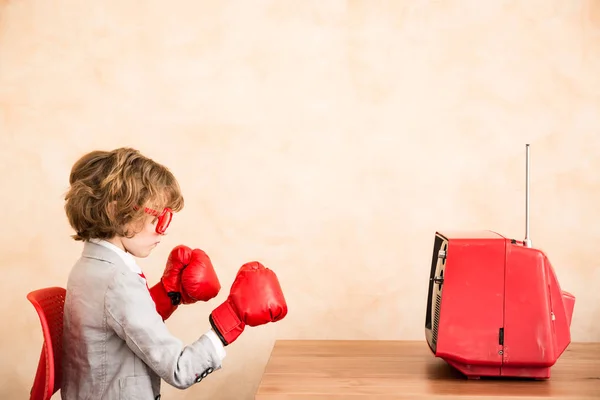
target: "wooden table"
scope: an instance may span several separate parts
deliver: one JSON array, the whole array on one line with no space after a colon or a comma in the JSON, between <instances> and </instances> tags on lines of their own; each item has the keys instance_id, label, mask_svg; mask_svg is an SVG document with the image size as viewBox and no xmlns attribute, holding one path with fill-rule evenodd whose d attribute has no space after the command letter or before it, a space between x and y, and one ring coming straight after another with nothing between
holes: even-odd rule
<instances>
[{"instance_id":1,"label":"wooden table","mask_svg":"<svg viewBox=\"0 0 600 400\"><path fill-rule=\"evenodd\" d=\"M433 356L424 341L276 341L274 348L255 396L255 400L286 400L347 399L352 400L375 399L379 400L420 399L470 399L510 399L531 400L551 398L577 400L600 399L600 343L572 343L552 368L550 380L510 380L494 378L483 378L479 380L468 380L450 367L442 360Z\"/></svg>"}]
</instances>

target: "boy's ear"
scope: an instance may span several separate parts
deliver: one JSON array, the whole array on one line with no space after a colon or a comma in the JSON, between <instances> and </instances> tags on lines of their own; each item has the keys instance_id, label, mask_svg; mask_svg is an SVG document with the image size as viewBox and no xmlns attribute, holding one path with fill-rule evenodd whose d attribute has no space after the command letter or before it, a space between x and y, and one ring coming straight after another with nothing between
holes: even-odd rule
<instances>
[{"instance_id":1,"label":"boy's ear","mask_svg":"<svg viewBox=\"0 0 600 400\"><path fill-rule=\"evenodd\" d=\"M116 207L116 200L114 200L110 202L107 207L107 213L110 219L114 220L116 216L117 212Z\"/></svg>"}]
</instances>

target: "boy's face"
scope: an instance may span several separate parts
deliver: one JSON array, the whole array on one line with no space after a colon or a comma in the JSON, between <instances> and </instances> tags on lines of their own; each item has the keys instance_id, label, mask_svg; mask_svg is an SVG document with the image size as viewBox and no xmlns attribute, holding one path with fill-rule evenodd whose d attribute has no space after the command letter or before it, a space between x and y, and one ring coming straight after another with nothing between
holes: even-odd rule
<instances>
[{"instance_id":1,"label":"boy's face","mask_svg":"<svg viewBox=\"0 0 600 400\"><path fill-rule=\"evenodd\" d=\"M122 237L120 239L124 250L139 258L144 258L150 255L152 251L160 242L162 235L156 232L156 226L158 219L156 216L146 215L142 226L142 223L134 227L137 233L132 238Z\"/></svg>"}]
</instances>

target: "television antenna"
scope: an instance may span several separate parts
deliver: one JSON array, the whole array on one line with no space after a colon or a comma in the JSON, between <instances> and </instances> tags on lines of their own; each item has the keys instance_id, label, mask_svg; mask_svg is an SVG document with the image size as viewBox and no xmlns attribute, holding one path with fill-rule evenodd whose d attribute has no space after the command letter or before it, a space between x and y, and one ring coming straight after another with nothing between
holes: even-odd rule
<instances>
[{"instance_id":1,"label":"television antenna","mask_svg":"<svg viewBox=\"0 0 600 400\"><path fill-rule=\"evenodd\" d=\"M525 236L524 243L525 247L531 248L532 244L530 236L530 215L529 217L530 209L530 144L526 144L526 190L525 213Z\"/></svg>"}]
</instances>

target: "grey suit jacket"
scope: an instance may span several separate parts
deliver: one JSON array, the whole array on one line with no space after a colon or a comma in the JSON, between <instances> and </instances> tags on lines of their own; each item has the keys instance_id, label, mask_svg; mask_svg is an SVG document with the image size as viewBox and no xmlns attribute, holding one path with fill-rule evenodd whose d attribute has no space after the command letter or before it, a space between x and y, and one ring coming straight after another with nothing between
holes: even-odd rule
<instances>
[{"instance_id":1,"label":"grey suit jacket","mask_svg":"<svg viewBox=\"0 0 600 400\"><path fill-rule=\"evenodd\" d=\"M187 346L169 332L156 309L145 282L140 276L127 267L119 255L101 245L86 242L81 257L74 266L69 276L64 311L63 349L61 399L69 400L151 400L160 398L161 379L173 386L182 389L187 388L221 367L221 361L212 342L206 335L200 336L198 340Z\"/></svg>"}]
</instances>

